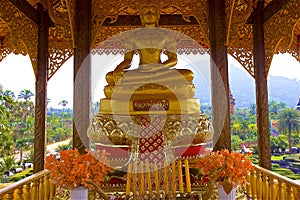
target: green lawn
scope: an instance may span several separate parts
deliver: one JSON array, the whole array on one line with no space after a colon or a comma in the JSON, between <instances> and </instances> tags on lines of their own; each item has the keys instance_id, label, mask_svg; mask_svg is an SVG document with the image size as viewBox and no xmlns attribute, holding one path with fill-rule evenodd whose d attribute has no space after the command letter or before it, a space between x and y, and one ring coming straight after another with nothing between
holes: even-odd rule
<instances>
[{"instance_id":1,"label":"green lawn","mask_svg":"<svg viewBox=\"0 0 300 200\"><path fill-rule=\"evenodd\" d=\"M277 156L273 156L272 154L271 159L272 160L276 161L277 160L283 160L283 158L289 156L288 154L283 154L285 155Z\"/></svg>"},{"instance_id":2,"label":"green lawn","mask_svg":"<svg viewBox=\"0 0 300 200\"><path fill-rule=\"evenodd\" d=\"M300 180L300 175L295 173L289 169L281 168L279 164L273 164L272 167L272 171L273 171L279 174L294 180ZM297 154L286 154L279 156L271 156L271 160L283 160L284 157L286 157L286 159L293 159L297 161L295 162L298 162L300 154L299 153ZM250 159L251 159L252 163L257 165L258 163L258 156L257 154L253 154Z\"/></svg>"},{"instance_id":3,"label":"green lawn","mask_svg":"<svg viewBox=\"0 0 300 200\"><path fill-rule=\"evenodd\" d=\"M14 175L10 177L10 181L12 182L16 182L23 179L24 178L33 174L33 168L29 168L29 169L23 171L19 173L17 173Z\"/></svg>"}]
</instances>

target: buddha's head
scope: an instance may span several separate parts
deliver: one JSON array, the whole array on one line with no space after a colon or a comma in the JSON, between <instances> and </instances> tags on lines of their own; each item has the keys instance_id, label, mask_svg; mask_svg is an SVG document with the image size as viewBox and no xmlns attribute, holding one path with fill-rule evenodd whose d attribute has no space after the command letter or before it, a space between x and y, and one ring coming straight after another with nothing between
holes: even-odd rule
<instances>
[{"instance_id":1,"label":"buddha's head","mask_svg":"<svg viewBox=\"0 0 300 200\"><path fill-rule=\"evenodd\" d=\"M139 10L141 22L142 26L145 27L158 26L159 19L160 15L160 3L155 0L142 0L139 5Z\"/></svg>"}]
</instances>

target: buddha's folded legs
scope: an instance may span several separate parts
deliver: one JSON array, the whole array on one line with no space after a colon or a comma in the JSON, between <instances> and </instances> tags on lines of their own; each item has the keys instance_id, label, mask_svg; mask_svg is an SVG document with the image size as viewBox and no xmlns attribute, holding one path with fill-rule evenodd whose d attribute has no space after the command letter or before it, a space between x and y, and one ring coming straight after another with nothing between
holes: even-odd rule
<instances>
[{"instance_id":1,"label":"buddha's folded legs","mask_svg":"<svg viewBox=\"0 0 300 200\"><path fill-rule=\"evenodd\" d=\"M172 83L176 82L176 84L189 83L191 83L194 77L194 75L192 71L185 69L168 69L170 70L165 70L154 72L141 72L138 70L133 70L125 72L125 74L120 78L120 82L117 84L126 85L137 84L158 83L156 84ZM116 80L113 75L113 72L109 72L106 77L106 82L107 80L108 85L116 85L115 80Z\"/></svg>"}]
</instances>

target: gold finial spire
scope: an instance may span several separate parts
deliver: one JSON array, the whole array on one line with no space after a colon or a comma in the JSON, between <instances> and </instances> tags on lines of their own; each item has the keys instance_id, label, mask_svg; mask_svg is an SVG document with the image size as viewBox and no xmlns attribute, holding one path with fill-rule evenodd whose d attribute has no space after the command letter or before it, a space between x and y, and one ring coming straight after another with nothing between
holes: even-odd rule
<instances>
[{"instance_id":1,"label":"gold finial spire","mask_svg":"<svg viewBox=\"0 0 300 200\"><path fill-rule=\"evenodd\" d=\"M142 7L148 5L154 5L159 10L161 9L160 2L159 0L140 0L138 4L138 7L140 11Z\"/></svg>"}]
</instances>

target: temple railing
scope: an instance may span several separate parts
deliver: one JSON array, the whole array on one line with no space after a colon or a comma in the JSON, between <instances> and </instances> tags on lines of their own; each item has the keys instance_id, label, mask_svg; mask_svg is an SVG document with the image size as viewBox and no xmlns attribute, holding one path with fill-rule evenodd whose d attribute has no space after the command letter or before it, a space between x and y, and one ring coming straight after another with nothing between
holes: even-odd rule
<instances>
[{"instance_id":1,"label":"temple railing","mask_svg":"<svg viewBox=\"0 0 300 200\"><path fill-rule=\"evenodd\" d=\"M275 199L286 200L284 199L293 200L300 200L300 182L295 181L290 179L271 171L261 167L255 165L255 172L247 177L248 184L245 189L247 196L253 199L258 199L271 200Z\"/></svg>"},{"instance_id":2,"label":"temple railing","mask_svg":"<svg viewBox=\"0 0 300 200\"><path fill-rule=\"evenodd\" d=\"M255 172L247 177L248 184L244 190L247 196L252 199L260 199L269 200L278 199L300 200L300 183L290 179L271 171L255 165ZM55 199L55 185L50 182L49 173L46 169L29 177L0 189L0 200L24 199L25 200L36 199L34 200L48 199L50 200ZM134 188L136 187L133 181L138 181L135 179L140 179L144 180L146 184L142 185L145 190L148 189L147 193L156 193L151 189L160 190L160 188L154 188L150 187L152 179L158 186L158 175L155 173L150 175L145 169L143 175L134 173L137 169L146 168L148 167L146 163L144 165L140 163L136 166L131 166L131 172L129 172L129 179L126 185L122 185L123 191L128 196L130 192L134 197L139 193L145 193L141 190L141 185L137 186L140 188ZM174 177L180 175L181 169L186 167L183 165L188 165L188 161L186 160L181 163L172 163L170 172L164 167L161 172L163 182L167 183L169 181L164 178L166 174L170 173L172 181L169 182L168 192L172 193L175 190L176 184L178 189L180 189L180 193L190 193L190 191L196 189L194 185L183 185L183 179L177 183L176 182ZM177 175L173 175L175 171ZM182 188L186 187L186 191ZM166 192L166 188L164 188L164 192ZM113 191L105 191L110 193ZM187 179L186 183L190 181ZM105 190L105 185L103 189Z\"/></svg>"},{"instance_id":3,"label":"temple railing","mask_svg":"<svg viewBox=\"0 0 300 200\"><path fill-rule=\"evenodd\" d=\"M49 177L49 171L45 170L44 170L23 179L17 182L0 189L0 200L10 200L14 199L27 200L35 199L33 200L42 200L47 199L51 200L54 199L55 195L55 189L56 191L55 185L51 183L51 181Z\"/></svg>"}]
</instances>

